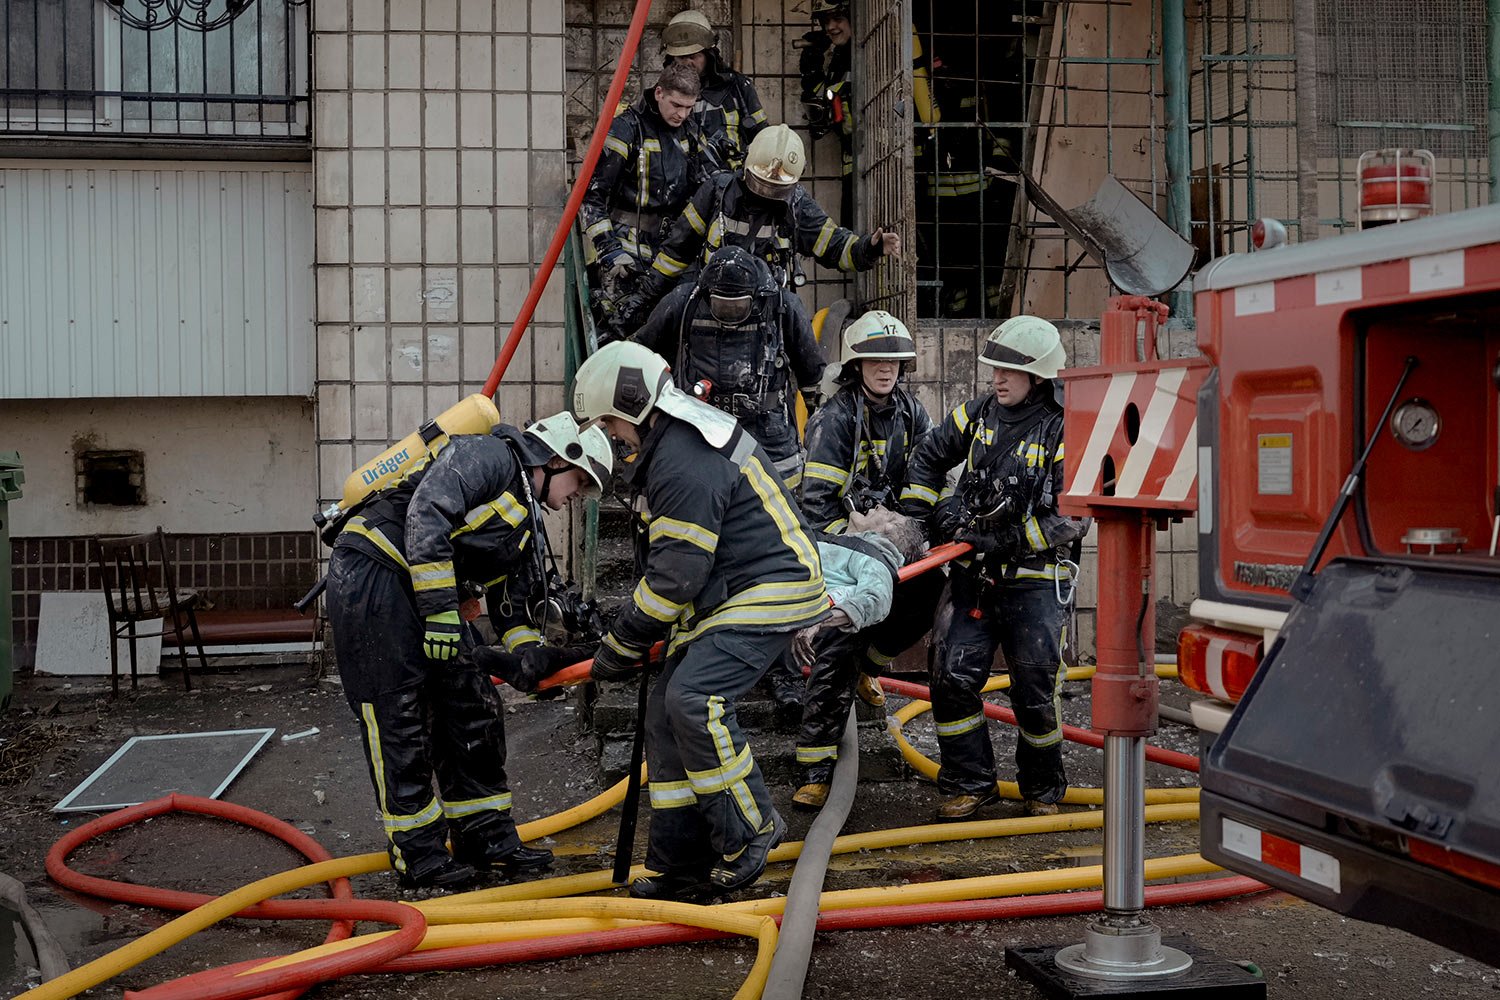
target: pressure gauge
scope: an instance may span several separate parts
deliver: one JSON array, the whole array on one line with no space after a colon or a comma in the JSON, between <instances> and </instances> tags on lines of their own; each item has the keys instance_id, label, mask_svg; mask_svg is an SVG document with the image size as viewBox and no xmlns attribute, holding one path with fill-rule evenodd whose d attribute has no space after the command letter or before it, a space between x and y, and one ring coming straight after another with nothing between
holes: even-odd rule
<instances>
[{"instance_id":1,"label":"pressure gauge","mask_svg":"<svg viewBox=\"0 0 1500 1000\"><path fill-rule=\"evenodd\" d=\"M1440 431L1440 418L1434 407L1423 398L1414 398L1399 405L1391 419L1391 430L1397 440L1409 449L1419 451L1430 447L1436 440Z\"/></svg>"}]
</instances>

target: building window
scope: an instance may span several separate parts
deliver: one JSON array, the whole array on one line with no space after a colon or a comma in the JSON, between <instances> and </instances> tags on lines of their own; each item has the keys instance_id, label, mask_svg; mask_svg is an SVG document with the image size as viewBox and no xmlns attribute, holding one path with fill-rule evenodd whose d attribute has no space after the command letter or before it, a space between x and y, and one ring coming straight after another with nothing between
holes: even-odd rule
<instances>
[{"instance_id":1,"label":"building window","mask_svg":"<svg viewBox=\"0 0 1500 1000\"><path fill-rule=\"evenodd\" d=\"M144 136L230 142L247 139L305 146L309 137L307 0L205 0L199 3L162 5L161 0L5 0L0 7L0 129L3 136Z\"/></svg>"},{"instance_id":2,"label":"building window","mask_svg":"<svg viewBox=\"0 0 1500 1000\"><path fill-rule=\"evenodd\" d=\"M117 450L91 450L75 453L75 463L77 503L80 508L89 506L137 507L145 505L144 479L144 454L139 451Z\"/></svg>"}]
</instances>

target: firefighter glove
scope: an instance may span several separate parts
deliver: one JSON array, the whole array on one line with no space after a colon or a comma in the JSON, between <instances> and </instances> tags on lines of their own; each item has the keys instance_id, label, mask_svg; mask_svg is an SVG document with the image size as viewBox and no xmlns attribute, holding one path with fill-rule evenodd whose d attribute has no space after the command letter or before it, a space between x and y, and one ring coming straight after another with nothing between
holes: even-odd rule
<instances>
[{"instance_id":1,"label":"firefighter glove","mask_svg":"<svg viewBox=\"0 0 1500 1000\"><path fill-rule=\"evenodd\" d=\"M605 256L602 262L606 278L611 281L617 282L634 274L638 269L636 260L622 248L611 252Z\"/></svg>"},{"instance_id":2,"label":"firefighter glove","mask_svg":"<svg viewBox=\"0 0 1500 1000\"><path fill-rule=\"evenodd\" d=\"M435 662L446 662L457 657L459 649L461 624L458 610L451 610L428 615L425 620L424 651L427 658Z\"/></svg>"},{"instance_id":3,"label":"firefighter glove","mask_svg":"<svg viewBox=\"0 0 1500 1000\"><path fill-rule=\"evenodd\" d=\"M970 544L978 554L1004 559L1011 559L1020 551L1021 532L1018 526L1002 526L990 529L965 529L958 531L954 540Z\"/></svg>"},{"instance_id":4,"label":"firefighter glove","mask_svg":"<svg viewBox=\"0 0 1500 1000\"><path fill-rule=\"evenodd\" d=\"M629 659L619 654L609 646L601 643L595 651L593 657L592 676L595 681L623 681L633 678L641 667L640 659Z\"/></svg>"}]
</instances>

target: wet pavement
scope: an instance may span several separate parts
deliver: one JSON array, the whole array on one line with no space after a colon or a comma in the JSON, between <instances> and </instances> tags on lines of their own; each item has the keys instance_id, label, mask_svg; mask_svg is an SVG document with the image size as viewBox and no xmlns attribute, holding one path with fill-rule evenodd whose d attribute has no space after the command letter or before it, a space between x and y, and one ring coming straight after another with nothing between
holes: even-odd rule
<instances>
[{"instance_id":1,"label":"wet pavement","mask_svg":"<svg viewBox=\"0 0 1500 1000\"><path fill-rule=\"evenodd\" d=\"M221 797L289 821L339 856L381 850L383 843L353 718L336 683L307 681L303 668L252 669L206 676L191 695L180 691L173 675L111 703L100 689L46 678L23 682L0 732L8 741L29 727L25 761L0 767L0 868L17 879L76 965L98 956L170 920L169 914L74 897L49 883L42 865L49 846L88 816L58 816L49 809L132 735L273 726L278 732ZM1163 932L1227 959L1254 963L1265 974L1270 997L1490 997L1500 990L1500 973L1404 933L1351 921L1278 892L1236 900L1152 911ZM825 933L816 942L805 997L879 995L922 1000L963 996L1041 997L1003 965L1006 947L1080 941L1085 917L1068 917ZM725 941L472 971L389 978L359 977L319 988L314 996L334 998L608 997L683 1000L734 995L754 957L750 942ZM295 853L259 834L201 818L163 817L110 836L75 854L73 865L88 874L218 894L299 863ZM826 886L832 889L907 883L1097 863L1101 833L1077 831L866 852L833 858ZM573 699L511 702L506 718L516 817L524 821L582 802L600 791L592 741L580 728ZM106 997L221 963L291 951L321 941L326 925L229 920L91 992ZM928 782L916 778L862 785L845 833L927 823L940 796ZM558 854L555 875L607 867L619 815L615 811L545 842ZM8 910L0 909L0 996L11 996L38 982L30 947ZM1195 851L1196 826L1172 823L1147 830L1149 856ZM1066 761L1074 784L1097 784L1101 753L1070 744ZM387 873L354 879L357 894L403 899ZM1069 684L1066 721L1088 725L1087 684ZM790 808L790 785L772 789L798 840L811 818ZM1196 753L1196 735L1169 725L1152 742ZM1149 780L1155 786L1195 784L1195 776L1149 765ZM919 750L936 752L929 720L921 718L907 730ZM774 866L755 894L784 893L790 868ZM1011 760L1011 734L996 725L997 758ZM986 819L1020 814L1017 803L987 809ZM319 734L284 744L278 737L317 726Z\"/></svg>"}]
</instances>

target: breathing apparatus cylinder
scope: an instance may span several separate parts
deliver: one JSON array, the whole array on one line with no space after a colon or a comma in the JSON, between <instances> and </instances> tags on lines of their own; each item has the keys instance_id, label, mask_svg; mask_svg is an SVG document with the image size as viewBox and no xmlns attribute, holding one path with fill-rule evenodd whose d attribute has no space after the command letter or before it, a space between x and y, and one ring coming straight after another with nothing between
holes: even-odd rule
<instances>
[{"instance_id":1,"label":"breathing apparatus cylinder","mask_svg":"<svg viewBox=\"0 0 1500 1000\"><path fill-rule=\"evenodd\" d=\"M488 396L476 393L467 397L350 473L344 483L341 498L314 515L314 522L325 535L325 541L331 544L332 539L326 537L330 529L336 534L345 518L369 497L401 479L420 458L443 447L451 435L488 433L501 422L498 408Z\"/></svg>"}]
</instances>

